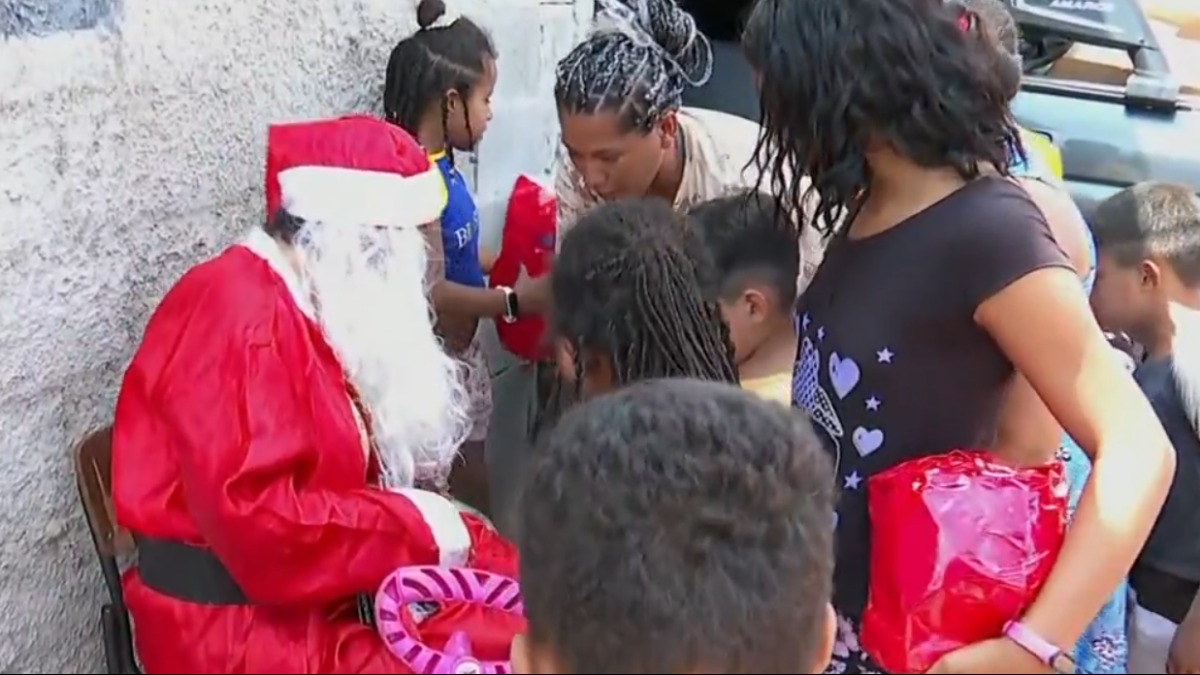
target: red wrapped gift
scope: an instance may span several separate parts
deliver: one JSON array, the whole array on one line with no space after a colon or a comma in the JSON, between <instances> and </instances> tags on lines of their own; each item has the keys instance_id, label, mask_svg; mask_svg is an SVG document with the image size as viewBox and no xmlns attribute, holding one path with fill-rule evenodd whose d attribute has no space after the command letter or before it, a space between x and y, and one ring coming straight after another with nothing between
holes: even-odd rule
<instances>
[{"instance_id":1,"label":"red wrapped gift","mask_svg":"<svg viewBox=\"0 0 1200 675\"><path fill-rule=\"evenodd\" d=\"M868 505L871 524L870 590L861 633L863 647L885 671L896 673L924 673L944 654L966 645L1000 636L1006 623L1021 616L1036 597L1062 546L1068 519L1068 487L1061 461L1035 467L1017 469L1000 463L986 452L958 451L911 460L869 478Z\"/></svg>"},{"instance_id":2,"label":"red wrapped gift","mask_svg":"<svg viewBox=\"0 0 1200 675\"><path fill-rule=\"evenodd\" d=\"M514 286L522 267L530 277L539 277L548 271L555 249L556 225L556 201L554 193L530 177L521 175L517 179L508 204L500 251L489 276L491 286ZM524 316L512 323L497 320L496 325L499 340L506 350L528 361L537 361L546 355L542 340L545 326L542 316Z\"/></svg>"}]
</instances>

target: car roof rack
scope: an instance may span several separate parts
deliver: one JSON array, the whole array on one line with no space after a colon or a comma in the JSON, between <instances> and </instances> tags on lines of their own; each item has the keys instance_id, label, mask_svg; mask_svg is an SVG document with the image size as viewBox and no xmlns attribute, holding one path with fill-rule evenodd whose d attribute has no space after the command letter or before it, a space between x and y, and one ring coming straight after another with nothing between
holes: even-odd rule
<instances>
[{"instance_id":1,"label":"car roof rack","mask_svg":"<svg viewBox=\"0 0 1200 675\"><path fill-rule=\"evenodd\" d=\"M1181 86L1171 73L1169 64L1137 0L1009 0L1014 16L1023 29L1064 37L1078 43L1125 51L1131 60L1132 70L1125 84L1125 99L1128 106L1174 110L1180 100Z\"/></svg>"}]
</instances>

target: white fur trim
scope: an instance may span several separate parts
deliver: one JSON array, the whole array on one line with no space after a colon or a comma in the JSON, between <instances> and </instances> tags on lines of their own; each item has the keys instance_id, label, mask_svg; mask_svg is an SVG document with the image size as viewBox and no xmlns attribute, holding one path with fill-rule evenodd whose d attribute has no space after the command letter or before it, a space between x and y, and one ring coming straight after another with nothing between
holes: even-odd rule
<instances>
[{"instance_id":1,"label":"white fur trim","mask_svg":"<svg viewBox=\"0 0 1200 675\"><path fill-rule=\"evenodd\" d=\"M294 299L301 311L313 319L316 315L312 300L296 269L286 257L280 243L260 228L255 228L249 232L242 244L246 248L267 262L273 271L284 280Z\"/></svg>"},{"instance_id":2,"label":"white fur trim","mask_svg":"<svg viewBox=\"0 0 1200 675\"><path fill-rule=\"evenodd\" d=\"M279 173L283 207L292 215L302 219L333 224L367 225L393 227L416 227L437 220L446 204L446 194L441 173L436 164L431 164L429 170L413 176L403 176L393 173L318 166L306 166L289 169Z\"/></svg>"},{"instance_id":3,"label":"white fur trim","mask_svg":"<svg viewBox=\"0 0 1200 675\"><path fill-rule=\"evenodd\" d=\"M452 502L433 492L411 488L396 491L407 498L420 512L431 532L439 552L439 565L446 567L464 566L467 562L471 546L470 534L463 520L459 508Z\"/></svg>"}]
</instances>

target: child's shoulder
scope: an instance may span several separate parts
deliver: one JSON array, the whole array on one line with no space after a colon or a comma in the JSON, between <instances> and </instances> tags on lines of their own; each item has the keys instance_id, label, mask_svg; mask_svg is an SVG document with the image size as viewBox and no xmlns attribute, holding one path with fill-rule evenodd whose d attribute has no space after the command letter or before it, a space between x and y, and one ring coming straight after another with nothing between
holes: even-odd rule
<instances>
[{"instance_id":1,"label":"child's shoulder","mask_svg":"<svg viewBox=\"0 0 1200 675\"><path fill-rule=\"evenodd\" d=\"M466 181L450 159L444 156L431 156L435 161L442 175L444 187L446 191L446 206L443 211L443 220L449 218L457 221L472 218L476 212L476 205ZM443 222L443 226L447 225Z\"/></svg>"},{"instance_id":2,"label":"child's shoulder","mask_svg":"<svg viewBox=\"0 0 1200 675\"><path fill-rule=\"evenodd\" d=\"M792 372L789 368L786 372L781 372L757 378L746 379L741 382L742 388L757 395L766 400L777 402L789 407L792 402Z\"/></svg>"}]
</instances>

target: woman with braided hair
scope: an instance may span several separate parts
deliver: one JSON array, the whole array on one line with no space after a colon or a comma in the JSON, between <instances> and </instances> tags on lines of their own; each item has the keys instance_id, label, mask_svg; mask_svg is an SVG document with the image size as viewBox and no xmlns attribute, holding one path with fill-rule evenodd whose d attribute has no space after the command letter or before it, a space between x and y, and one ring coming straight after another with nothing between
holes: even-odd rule
<instances>
[{"instance_id":1,"label":"woman with braided hair","mask_svg":"<svg viewBox=\"0 0 1200 675\"><path fill-rule=\"evenodd\" d=\"M597 0L595 21L591 34L557 64L555 94L561 127L562 154L555 181L559 240L585 211L605 201L626 197L656 197L684 211L693 205L740 191L759 182L753 159L761 128L757 123L716 111L681 107L686 89L703 85L711 75L714 59L709 41L698 29L693 17L672 0ZM804 251L804 272L815 269L820 249L819 240L810 236ZM548 302L544 285L531 299L522 298L522 305L544 307Z\"/></svg>"},{"instance_id":2,"label":"woman with braided hair","mask_svg":"<svg viewBox=\"0 0 1200 675\"><path fill-rule=\"evenodd\" d=\"M557 306L552 321L557 338L555 351L561 377L584 399L643 379L685 377L738 384L727 328L716 303L707 300L706 290L716 284L715 268L693 227L663 200L640 198L604 204L584 215L564 239L551 279Z\"/></svg>"},{"instance_id":3,"label":"woman with braided hair","mask_svg":"<svg viewBox=\"0 0 1200 675\"><path fill-rule=\"evenodd\" d=\"M759 129L757 125L735 118L681 110L684 90L707 82L712 70L712 49L706 37L700 34L692 17L672 0L599 0L594 32L557 64L555 95L559 110L565 159L560 166L556 186L560 209L560 227L569 227L581 212L603 200L625 197L655 196L682 207L705 196L699 193L720 193L746 182L741 171L749 162Z\"/></svg>"}]
</instances>

